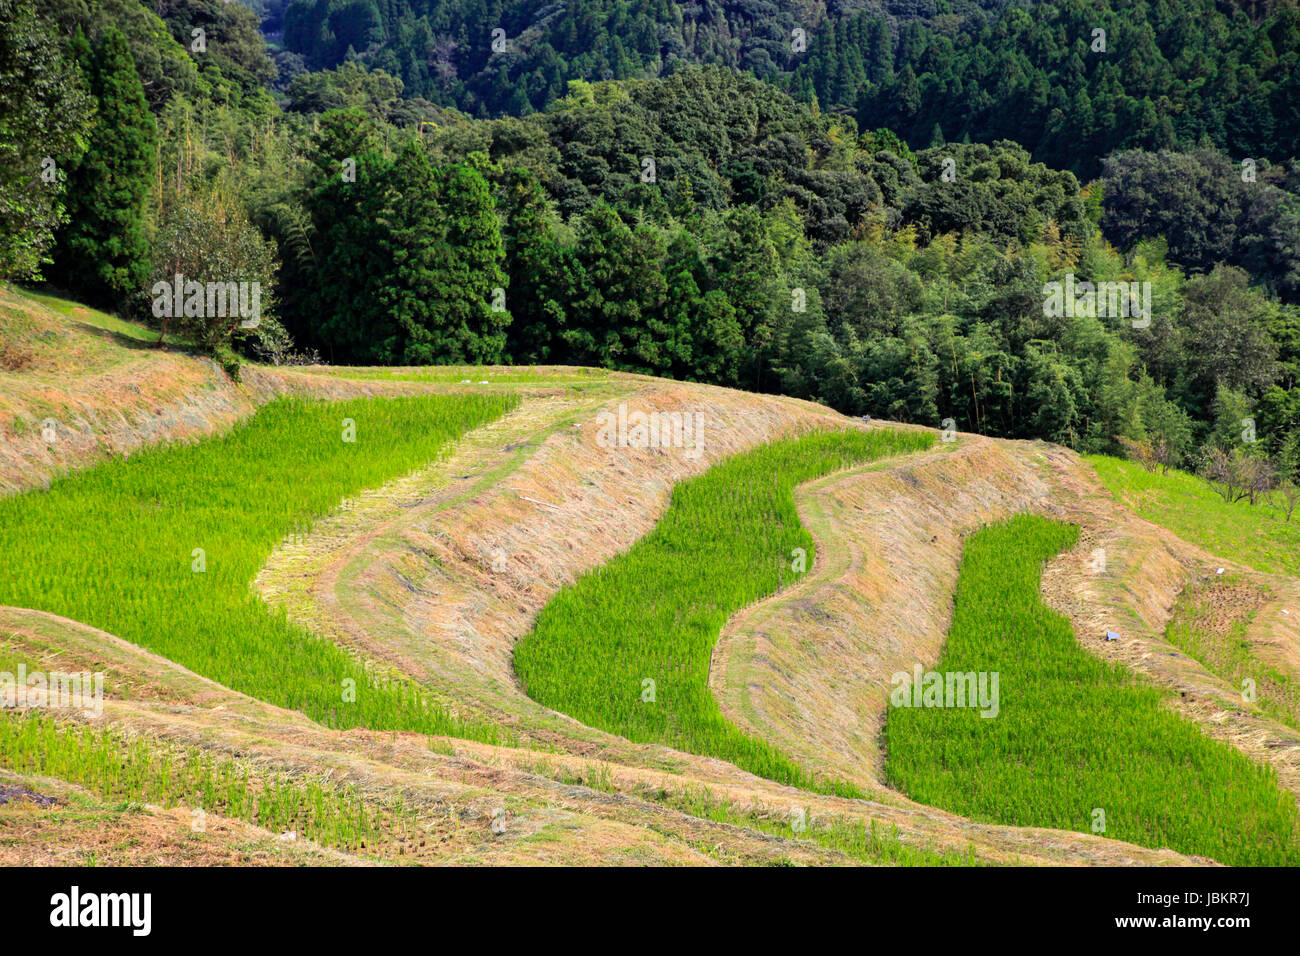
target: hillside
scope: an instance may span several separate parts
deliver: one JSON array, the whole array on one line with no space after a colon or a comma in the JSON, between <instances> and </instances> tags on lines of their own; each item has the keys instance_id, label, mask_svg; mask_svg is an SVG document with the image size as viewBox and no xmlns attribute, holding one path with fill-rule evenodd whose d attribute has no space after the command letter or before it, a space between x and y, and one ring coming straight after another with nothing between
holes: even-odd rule
<instances>
[{"instance_id":1,"label":"hillside","mask_svg":"<svg viewBox=\"0 0 1300 956\"><path fill-rule=\"evenodd\" d=\"M932 667L945 643L965 536L993 520L1027 511L1077 524L1080 541L1046 566L1041 594L1068 617L1081 648L1148 678L1186 725L1270 771L1292 799L1300 790L1300 735L1165 638L1184 594L1222 567L1266 595L1251 608L1251 638L1277 672L1295 680L1297 633L1281 610L1296 603L1297 581L1225 561L1130 513L1105 492L1088 463L1059 446L958 435L927 450L843 470L797 488L798 516L816 544L807 576L726 620L707 681L727 720L779 748L814 775L850 782L860 796L834 796L776 783L720 760L593 729L534 701L517 678L511 652L561 590L638 546L674 504L673 488L751 449L826 428L902 434L920 430L846 418L812 403L583 368L372 369L246 367L237 385L205 359L141 348L132 336L95 325L95 316L2 291L7 344L29 350L24 368L3 371L6 500L0 503L0 534L13 533L29 489L80 470L79 495L91 491L97 463L129 451L141 478L176 452L138 453L164 440L223 435L266 419L255 411L287 393L332 401L357 396L499 396L519 403L488 424L472 429L431 462L357 493L284 538L261 561L254 585L261 598L387 680L409 680L464 728L450 736L357 726L343 730L232 690L118 636L49 611L0 609L0 661L106 673L102 719L56 710L25 731L44 744L14 746L13 728L35 718L6 715L0 750L6 783L60 801L44 810L28 799L0 805L0 861L311 862L608 863L1142 863L1207 862L1082 832L1001 825L918 805L883 779L880 730L893 673L916 661ZM168 755L196 779L233 774L253 794L277 794L274 803L208 802L203 831L191 826L202 784L102 776L61 728L83 728L96 748L149 745L142 768ZM611 447L599 440L599 413L619 409L700 412L708 440L697 449ZM40 450L27 433L45 415L59 422L59 441ZM54 580L69 538L48 544L47 579ZM1123 632L1119 644L1099 639L1105 628ZM116 799L145 805L123 816Z\"/></svg>"},{"instance_id":2,"label":"hillside","mask_svg":"<svg viewBox=\"0 0 1300 956\"><path fill-rule=\"evenodd\" d=\"M719 66L750 73L826 110L854 115L862 129L890 128L914 148L962 142L1018 141L1033 151L1036 160L1092 178L1100 171L1100 158L1116 149L1190 147L1208 142L1230 154L1280 159L1298 154L1294 119L1298 11L1292 1L1240 5L1207 0L1133 3L969 1L942 4L865 0L837 4L736 2L614 4L599 0L558 4L535 0L501 4L351 0L291 0L283 14L283 45L310 70L333 70L347 63L385 72L398 82L403 94L480 117L523 116L546 109L567 94L569 81L631 80L670 75L689 65ZM320 82L304 77L298 91L320 93Z\"/></svg>"},{"instance_id":3,"label":"hillside","mask_svg":"<svg viewBox=\"0 0 1300 956\"><path fill-rule=\"evenodd\" d=\"M291 0L285 8L283 38L286 49L303 57L309 69L334 68L351 59L399 78L407 95L457 107L473 115L523 114L543 109L566 92L568 80L625 79L671 72L685 64L717 65L748 71L763 79L774 80L797 64L811 37L843 18L866 13L884 19L937 21L946 29L969 20L980 20L1006 5L1006 0L966 0L942 5L894 0L858 0L830 5L809 2L641 3L622 5L596 0L560 4L534 0L504 4L436 3L420 0L386 3Z\"/></svg>"},{"instance_id":4,"label":"hillside","mask_svg":"<svg viewBox=\"0 0 1300 956\"><path fill-rule=\"evenodd\" d=\"M0 203L13 210L2 271L193 343L228 370L243 360L397 366L484 364L597 367L809 399L843 412L1007 438L1052 440L1083 454L1121 455L1142 446L1192 471L1215 449L1263 460L1275 483L1293 488L1300 461L1299 175L1285 131L1295 44L1295 4L1205 4L1200 25L1163 2L1116 13L1109 4L1035 4L1035 9L913 5L818 8L807 62L781 81L717 63L638 69L605 81L583 67L537 109L520 117L408 97L400 78L366 59L452 26L419 20L532 16L533 9L323 3L312 10L341 24L374 14L384 26L359 56L275 86L249 9L208 0L150 8L120 1L10 0L28 57L0 49L0 101L26 139L0 171ZM197 315L160 294L180 277L212 289L236 282L259 316ZM776 20L745 7L699 8L719 30L732 14L763 30ZM1079 35L1095 8L1110 45L1094 52ZM611 46L636 30L613 15ZM647 8L648 22L683 11L673 4ZM549 11L566 24L590 11L568 7ZM908 115L863 111L871 98ZM583 21L577 43L589 45L596 26ZM1240 448L1246 420L1259 440Z\"/></svg>"}]
</instances>

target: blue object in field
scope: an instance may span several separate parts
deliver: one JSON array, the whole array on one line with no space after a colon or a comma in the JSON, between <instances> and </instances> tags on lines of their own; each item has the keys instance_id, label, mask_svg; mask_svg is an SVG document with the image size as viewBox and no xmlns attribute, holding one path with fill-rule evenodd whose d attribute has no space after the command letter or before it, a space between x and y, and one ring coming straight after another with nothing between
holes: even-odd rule
<instances>
[{"instance_id":1,"label":"blue object in field","mask_svg":"<svg viewBox=\"0 0 1300 956\"><path fill-rule=\"evenodd\" d=\"M1107 641L1118 641L1120 638L1120 633L1112 631L1107 631L1105 636Z\"/></svg>"}]
</instances>

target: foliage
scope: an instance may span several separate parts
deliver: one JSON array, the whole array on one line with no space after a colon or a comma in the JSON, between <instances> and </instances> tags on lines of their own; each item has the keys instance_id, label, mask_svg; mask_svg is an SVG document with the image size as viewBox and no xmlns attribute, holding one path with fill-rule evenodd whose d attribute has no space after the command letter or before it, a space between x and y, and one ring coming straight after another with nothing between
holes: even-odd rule
<instances>
[{"instance_id":1,"label":"foliage","mask_svg":"<svg viewBox=\"0 0 1300 956\"><path fill-rule=\"evenodd\" d=\"M305 202L311 220L308 235L310 253L289 258L286 270L290 290L285 307L290 329L301 343L318 348L333 361L361 363L444 364L497 362L504 352L509 315L504 306L503 243L481 158L435 168L419 140L408 140L392 158L370 147L368 120L356 110L337 113L317 137L318 157Z\"/></svg>"},{"instance_id":2,"label":"foliage","mask_svg":"<svg viewBox=\"0 0 1300 956\"><path fill-rule=\"evenodd\" d=\"M63 203L67 174L58 162L76 164L84 147L84 129L94 109L79 68L62 54L56 33L36 13L33 0L0 0L0 20L6 27L0 34L0 280L36 278L53 242L56 229L68 220Z\"/></svg>"},{"instance_id":3,"label":"foliage","mask_svg":"<svg viewBox=\"0 0 1300 956\"><path fill-rule=\"evenodd\" d=\"M157 146L156 124L148 107L126 39L118 30L109 28L97 39L92 56L90 45L79 35L73 43L98 106L88 137L88 147L68 173L69 222L59 233L50 275L54 281L97 304L122 305L144 290L150 269L146 209Z\"/></svg>"},{"instance_id":4,"label":"foliage","mask_svg":"<svg viewBox=\"0 0 1300 956\"><path fill-rule=\"evenodd\" d=\"M459 108L472 115L525 114L542 110L566 94L570 80L594 81L671 73L688 64L708 64L746 71L770 81L802 57L791 44L796 27L816 36L841 11L804 0L777 5L750 0L720 4L677 4L656 0L617 3L612 0L570 0L566 3L526 2L488 4L466 0L292 0L284 15L284 43L312 69L332 68L349 61L384 70L401 80L409 94ZM998 9L1006 0L951 0L933 13L930 5L892 4L905 16L933 16L946 20L983 16L983 8Z\"/></svg>"},{"instance_id":5,"label":"foliage","mask_svg":"<svg viewBox=\"0 0 1300 956\"><path fill-rule=\"evenodd\" d=\"M240 204L214 190L200 191L196 189L174 198L160 221L154 245L153 282L170 288L178 275L186 282L258 285L256 298L258 329L265 323L269 330L278 325L271 316L274 303L271 297L277 268L274 247L248 219ZM242 316L232 300L223 310L205 308L197 314L188 314L169 293L169 308L156 321L165 337L168 332L179 333L209 355L228 345L239 329ZM260 342L276 334L262 328Z\"/></svg>"},{"instance_id":6,"label":"foliage","mask_svg":"<svg viewBox=\"0 0 1300 956\"><path fill-rule=\"evenodd\" d=\"M1031 6L1007 5L995 19L969 18L954 30L914 20L881 30L878 12L868 9L818 35L786 84L806 98L815 97L822 107L854 109L861 126L891 128L914 147L1011 138L1029 147L1038 161L1088 177L1096 176L1103 158L1117 149L1161 150L1210 144L1237 156L1262 158L1300 155L1300 10L1292 3L1261 4L1252 18L1238 5L1204 0L1058 0Z\"/></svg>"},{"instance_id":7,"label":"foliage","mask_svg":"<svg viewBox=\"0 0 1300 956\"><path fill-rule=\"evenodd\" d=\"M1127 250L1140 240L1161 237L1166 242L1169 261L1196 271L1209 271L1221 262L1240 267L1291 302L1300 301L1300 168L1294 162L1254 169L1255 159L1243 166L1212 150L1199 149L1188 153L1127 151L1108 156L1103 167L1104 214L1101 223L1105 236Z\"/></svg>"}]
</instances>

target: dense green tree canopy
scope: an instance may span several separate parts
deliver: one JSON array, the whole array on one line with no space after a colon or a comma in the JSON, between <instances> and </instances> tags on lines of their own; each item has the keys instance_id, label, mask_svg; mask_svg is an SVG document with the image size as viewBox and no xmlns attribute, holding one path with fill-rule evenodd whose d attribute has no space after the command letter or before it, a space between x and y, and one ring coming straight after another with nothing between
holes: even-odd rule
<instances>
[{"instance_id":1,"label":"dense green tree canopy","mask_svg":"<svg viewBox=\"0 0 1300 956\"><path fill-rule=\"evenodd\" d=\"M85 146L85 132L94 108L78 64L63 54L61 39L39 16L32 0L0 0L0 21L5 25L0 34L0 279L27 278L37 275L53 241L55 231L65 220L63 199L67 165L77 163Z\"/></svg>"},{"instance_id":2,"label":"dense green tree canopy","mask_svg":"<svg viewBox=\"0 0 1300 956\"><path fill-rule=\"evenodd\" d=\"M156 159L157 131L125 35L111 27L98 37L94 48L78 33L73 46L97 105L95 117L88 130L88 150L72 165L68 180L69 223L60 231L50 275L57 282L96 303L122 306L145 292L151 268L146 206Z\"/></svg>"},{"instance_id":3,"label":"dense green tree canopy","mask_svg":"<svg viewBox=\"0 0 1300 956\"><path fill-rule=\"evenodd\" d=\"M956 30L918 20L891 25L892 50L877 15L869 10L822 30L786 83L805 98L816 98L824 108L851 108L864 126L890 127L914 146L936 145L936 135L947 142L1013 139L1027 147L1038 161L1092 178L1098 172L1102 158L1118 148L1162 149L1197 146L1204 140L1237 156L1274 159L1300 154L1300 7L1286 2L1246 6L1209 0L1052 0L1027 7L1010 6L996 18L967 18Z\"/></svg>"},{"instance_id":4,"label":"dense green tree canopy","mask_svg":"<svg viewBox=\"0 0 1300 956\"><path fill-rule=\"evenodd\" d=\"M68 177L82 176L54 277L129 308L148 278L221 260L267 277L266 301L300 348L336 362L426 364L502 362L582 363L796 394L849 412L1065 443L1079 449L1159 448L1165 460L1188 465L1254 420L1261 440L1243 453L1284 464L1298 453L1300 352L1300 170L1294 158L1295 4L1263 4L1255 21L1233 5L1071 0L1033 5L883 2L837 5L605 3L427 3L422 0L294 0L282 18L290 51L269 59L243 14L200 0L136 6L124 0L36 0L57 32L36 43L56 75L84 76L102 111L67 124ZM200 323L189 331L196 345L220 353L228 328ZM11 52L0 57L0 96L22 101L3 72ZM290 351L280 339L254 353L281 361ZM270 24L285 7L272 1L259 9ZM791 43L793 29L807 29L808 50ZM187 41L198 28L209 41L201 51ZM27 120L51 106L27 99ZM507 47L490 48L499 24Z\"/></svg>"}]
</instances>

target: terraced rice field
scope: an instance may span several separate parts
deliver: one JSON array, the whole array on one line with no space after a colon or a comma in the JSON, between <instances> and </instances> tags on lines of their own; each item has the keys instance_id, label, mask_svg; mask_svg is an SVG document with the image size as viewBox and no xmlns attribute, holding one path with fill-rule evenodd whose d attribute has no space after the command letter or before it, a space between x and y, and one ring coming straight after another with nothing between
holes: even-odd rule
<instances>
[{"instance_id":1,"label":"terraced rice field","mask_svg":"<svg viewBox=\"0 0 1300 956\"><path fill-rule=\"evenodd\" d=\"M884 460L929 448L934 433L885 425L864 428L805 404L574 368L256 369L246 390L213 379L212 421L196 421L189 395L129 390L151 370L152 351L67 389L67 420L89 451L27 441L10 447L9 466L40 460L50 475L166 434L209 434L275 394L371 395L351 401L280 399L220 437L143 450L0 501L0 604L53 613L6 610L0 673L65 668L108 671L102 719L62 710L0 714L0 775L18 791L95 804L7 810L8 860L57 860L98 845L111 861L132 859L130 836L148 833L148 859L243 859L251 839L261 860L432 862L858 863L908 865L1187 863L1186 853L1226 863L1297 863L1296 789L1284 760L1211 740L1196 710L1171 709L1161 674L1098 659L1044 604L1069 591L1070 558L1054 563L1045 597L1039 586L1044 560L1074 542L1074 528L1026 516L968 537L961 574L959 536L936 546L947 476L974 481L960 458L1005 470L973 504L990 521L1039 502L1080 509L1085 538L1101 532L1076 458L1007 444L1005 454L979 454L978 438L922 459L935 482L904 481L918 464ZM1229 683L1258 670L1242 649L1285 646L1292 583L1269 576L1214 579L1190 547L1142 550L1148 539L1112 533L1116 577L1090 584L1089 602L1128 598L1175 611L1152 626L1152 660L1179 648ZM815 563L822 583L787 595L797 614L765 618L759 642L727 652L769 656L784 680L773 707L793 706L836 741L856 732L865 745L835 763L797 749L792 738L731 725L709 690L715 645L737 613L802 580ZM917 576L915 596L944 606L957 580L957 611L938 670L1000 673L998 718L967 710L891 708L880 740L885 681L902 656L939 654L942 613L919 640L906 613L876 634L861 610L896 596L878 581L880 560ZM602 404L641 394L650 408L696 401L730 432L704 472L671 459L672 451L609 453L584 425ZM251 588L284 540L281 554L328 563L367 550L357 577L312 565L293 624ZM846 469L800 497L907 530L907 547L834 541L843 526L800 525L796 487ZM90 396L122 367L123 390L143 398L112 422L114 445ZM71 323L68 335L120 360L121 341ZM348 587L384 604L384 616L344 616ZM483 571L483 548L512 541L510 574ZM191 834L188 815L200 806L217 824L211 840ZM459 438L533 399L540 404L459 444ZM1289 677L1290 657L1276 655L1276 684L1259 683L1268 701ZM1228 542L1245 527L1231 509L1212 521ZM1244 596L1235 604L1187 585L1205 579ZM1178 508L1143 484L1132 504ZM521 690L589 727L581 729L519 697ZM351 506L348 499L415 471L411 479ZM867 687L870 733L848 698ZM1086 602L1056 606L1084 623L1096 616ZM1159 575L1121 577L1155 553ZM45 393L34 380L22 405L28 418ZM282 830L301 834L303 854L285 852ZM382 398L390 379L421 397ZM879 479L891 494L848 493ZM1256 544L1283 547L1270 524ZM1022 480L1035 486L1019 498L1002 492ZM771 648L795 645L802 653L778 660ZM463 495L448 477L476 479ZM256 700L302 712L321 727ZM190 360L173 356L158 377Z\"/></svg>"},{"instance_id":2,"label":"terraced rice field","mask_svg":"<svg viewBox=\"0 0 1300 956\"><path fill-rule=\"evenodd\" d=\"M46 490L0 500L0 554L4 555L0 603L43 610L87 623L150 649L222 684L269 702L300 711L330 727L408 730L497 739L491 728L464 725L426 702L411 682L376 676L344 650L271 612L249 585L276 543L288 535L309 533L312 520L363 489L372 488L436 459L462 434L503 414L518 402L510 395L456 395L325 402L286 399L272 403L224 436L188 445L156 447L59 480Z\"/></svg>"},{"instance_id":3,"label":"terraced rice field","mask_svg":"<svg viewBox=\"0 0 1300 956\"><path fill-rule=\"evenodd\" d=\"M922 450L934 442L928 433L876 430L819 433L778 441L733 458L674 489L669 508L654 530L627 552L562 590L539 615L533 632L515 647L515 667L528 693L538 701L581 721L640 742L655 742L730 761L758 775L789 784L849 794L856 790L834 780L815 780L765 741L744 734L723 717L707 685L711 653L728 616L796 579L814 560L814 542L797 517L793 488L816 477L886 456Z\"/></svg>"},{"instance_id":4,"label":"terraced rice field","mask_svg":"<svg viewBox=\"0 0 1300 956\"><path fill-rule=\"evenodd\" d=\"M1044 561L1075 542L1077 528L1035 516L1023 515L978 532L967 540L951 629L936 673L998 672L1001 708L993 719L970 707L890 706L885 730L889 780L915 800L980 819L1018 825L1089 831L1104 812L1104 835L1152 847L1165 847L1238 865L1296 865L1300 860L1294 798L1278 789L1276 774L1223 744L1212 740L1162 705L1166 692L1139 682L1129 671L1091 655L1079 645L1066 619L1043 605L1038 586Z\"/></svg>"}]
</instances>

